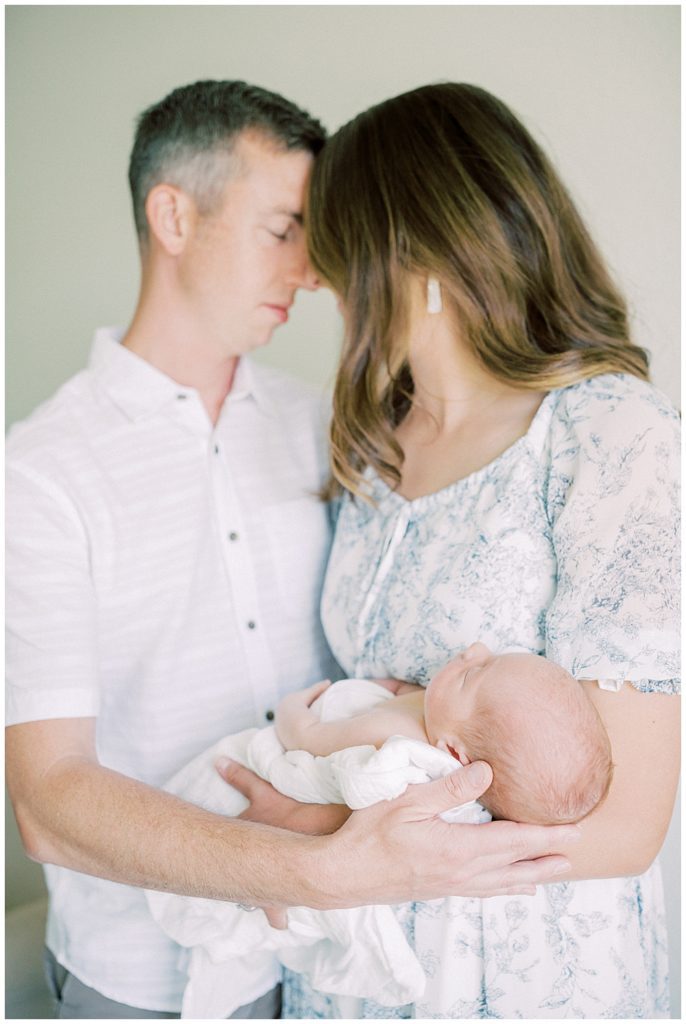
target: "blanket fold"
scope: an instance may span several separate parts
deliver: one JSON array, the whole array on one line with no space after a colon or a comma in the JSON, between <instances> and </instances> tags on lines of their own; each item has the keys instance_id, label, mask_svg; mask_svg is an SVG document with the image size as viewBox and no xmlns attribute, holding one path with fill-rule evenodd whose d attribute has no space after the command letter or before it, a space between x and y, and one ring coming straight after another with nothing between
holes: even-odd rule
<instances>
[{"instance_id":1,"label":"blanket fold","mask_svg":"<svg viewBox=\"0 0 686 1024\"><path fill-rule=\"evenodd\" d=\"M424 991L425 975L391 907L382 906L322 911L300 906L288 910L288 930L272 929L262 911L247 912L234 903L148 891L146 895L154 918L168 935L186 949L188 984L184 994L182 1017L199 1019L226 1018L238 1007L263 994L255 991L256 964L264 965L264 957L277 957L282 964L307 976L313 987L328 993L369 998L387 1007L415 1001ZM214 813L233 816L241 813L248 801L224 782L213 767L218 757L227 756L249 767L285 795L310 803L344 803L355 810L401 795L409 785L432 781L460 767L450 755L422 742L394 735L378 750L372 746L351 747L321 758L304 751L285 751L272 725L225 737L181 769L163 788ZM393 696L387 689L367 680L343 680L329 687L312 706L324 721L353 716ZM446 820L479 823L491 819L479 803L473 802L442 815Z\"/></svg>"}]
</instances>

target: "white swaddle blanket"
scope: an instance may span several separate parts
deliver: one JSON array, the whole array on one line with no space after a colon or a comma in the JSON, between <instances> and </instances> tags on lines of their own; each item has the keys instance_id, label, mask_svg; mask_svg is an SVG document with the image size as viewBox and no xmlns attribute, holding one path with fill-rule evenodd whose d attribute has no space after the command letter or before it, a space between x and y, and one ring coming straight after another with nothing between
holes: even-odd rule
<instances>
[{"instance_id":1,"label":"white swaddle blanket","mask_svg":"<svg viewBox=\"0 0 686 1024\"><path fill-rule=\"evenodd\" d=\"M256 978L262 975L266 958L277 958L282 964L306 975L314 987L324 992L370 998L383 1005L395 1006L416 1000L424 992L425 975L390 906L370 906L344 910L318 911L303 907L288 909L288 930L272 929L262 911L247 912L234 903L158 892L146 892L153 916L170 937L189 950L185 967L189 976L182 1008L182 1018L226 1018L239 1006L263 994L255 989ZM217 758L225 755L247 766L287 796L309 803L345 803L354 810L401 795L408 785L430 781L454 771L457 763L450 755L423 742L394 735L378 750L371 746L352 747L321 758L302 751L285 752L272 726L227 736L186 765L163 788L214 813L235 816L246 807L246 799L222 780L213 766ZM352 717L393 696L386 688L367 680L343 680L329 687L312 706L323 721ZM445 820L478 823L490 820L490 815L475 801L443 814Z\"/></svg>"}]
</instances>

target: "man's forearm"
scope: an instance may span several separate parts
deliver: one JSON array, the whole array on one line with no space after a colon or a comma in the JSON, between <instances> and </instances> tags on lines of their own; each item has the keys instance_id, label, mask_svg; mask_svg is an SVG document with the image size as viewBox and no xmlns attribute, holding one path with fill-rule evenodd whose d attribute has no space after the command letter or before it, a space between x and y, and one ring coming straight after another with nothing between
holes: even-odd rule
<instances>
[{"instance_id":1,"label":"man's forearm","mask_svg":"<svg viewBox=\"0 0 686 1024\"><path fill-rule=\"evenodd\" d=\"M578 830L566 826L546 827L497 822L485 825L450 825L440 820L441 811L478 798L490 784L491 774L486 765L473 764L438 781L412 787L401 797L357 811L333 835L304 835L249 821L240 821L215 815L97 764L93 719L64 719L21 724L6 729L7 783L27 852L35 859L128 884L187 895L260 904L303 905L321 909L433 899L447 895L488 896L533 891L533 887L569 869L569 860L558 855L562 846L577 836ZM243 792L246 769L224 771L224 778Z\"/></svg>"},{"instance_id":2,"label":"man's forearm","mask_svg":"<svg viewBox=\"0 0 686 1024\"><path fill-rule=\"evenodd\" d=\"M317 886L317 838L245 821L237 821L214 814L85 759L76 757L63 759L43 777L40 801L14 801L17 817L29 855L35 859L123 883L187 895L255 903L267 901L291 905L312 903Z\"/></svg>"}]
</instances>

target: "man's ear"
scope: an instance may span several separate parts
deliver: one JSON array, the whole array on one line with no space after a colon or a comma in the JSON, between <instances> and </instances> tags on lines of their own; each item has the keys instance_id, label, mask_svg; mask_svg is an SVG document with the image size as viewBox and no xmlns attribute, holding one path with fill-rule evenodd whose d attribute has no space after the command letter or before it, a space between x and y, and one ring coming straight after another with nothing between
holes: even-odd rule
<instances>
[{"instance_id":1,"label":"man's ear","mask_svg":"<svg viewBox=\"0 0 686 1024\"><path fill-rule=\"evenodd\" d=\"M179 255L184 249L189 233L195 205L191 197L178 187L168 184L162 183L153 187L146 198L145 209L150 233L170 256Z\"/></svg>"}]
</instances>

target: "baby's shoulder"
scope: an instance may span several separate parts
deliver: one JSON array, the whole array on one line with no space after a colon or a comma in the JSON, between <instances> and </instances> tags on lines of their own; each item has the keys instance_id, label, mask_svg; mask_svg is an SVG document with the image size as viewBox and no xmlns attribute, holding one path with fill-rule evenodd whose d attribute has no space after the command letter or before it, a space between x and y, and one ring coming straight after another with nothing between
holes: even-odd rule
<instances>
[{"instance_id":1,"label":"baby's shoulder","mask_svg":"<svg viewBox=\"0 0 686 1024\"><path fill-rule=\"evenodd\" d=\"M416 687L422 692L407 692L400 694L385 702L379 704L369 712L374 714L377 721L383 721L383 730L389 737L393 735L400 735L406 738L428 742L424 721L424 692L422 687Z\"/></svg>"}]
</instances>

